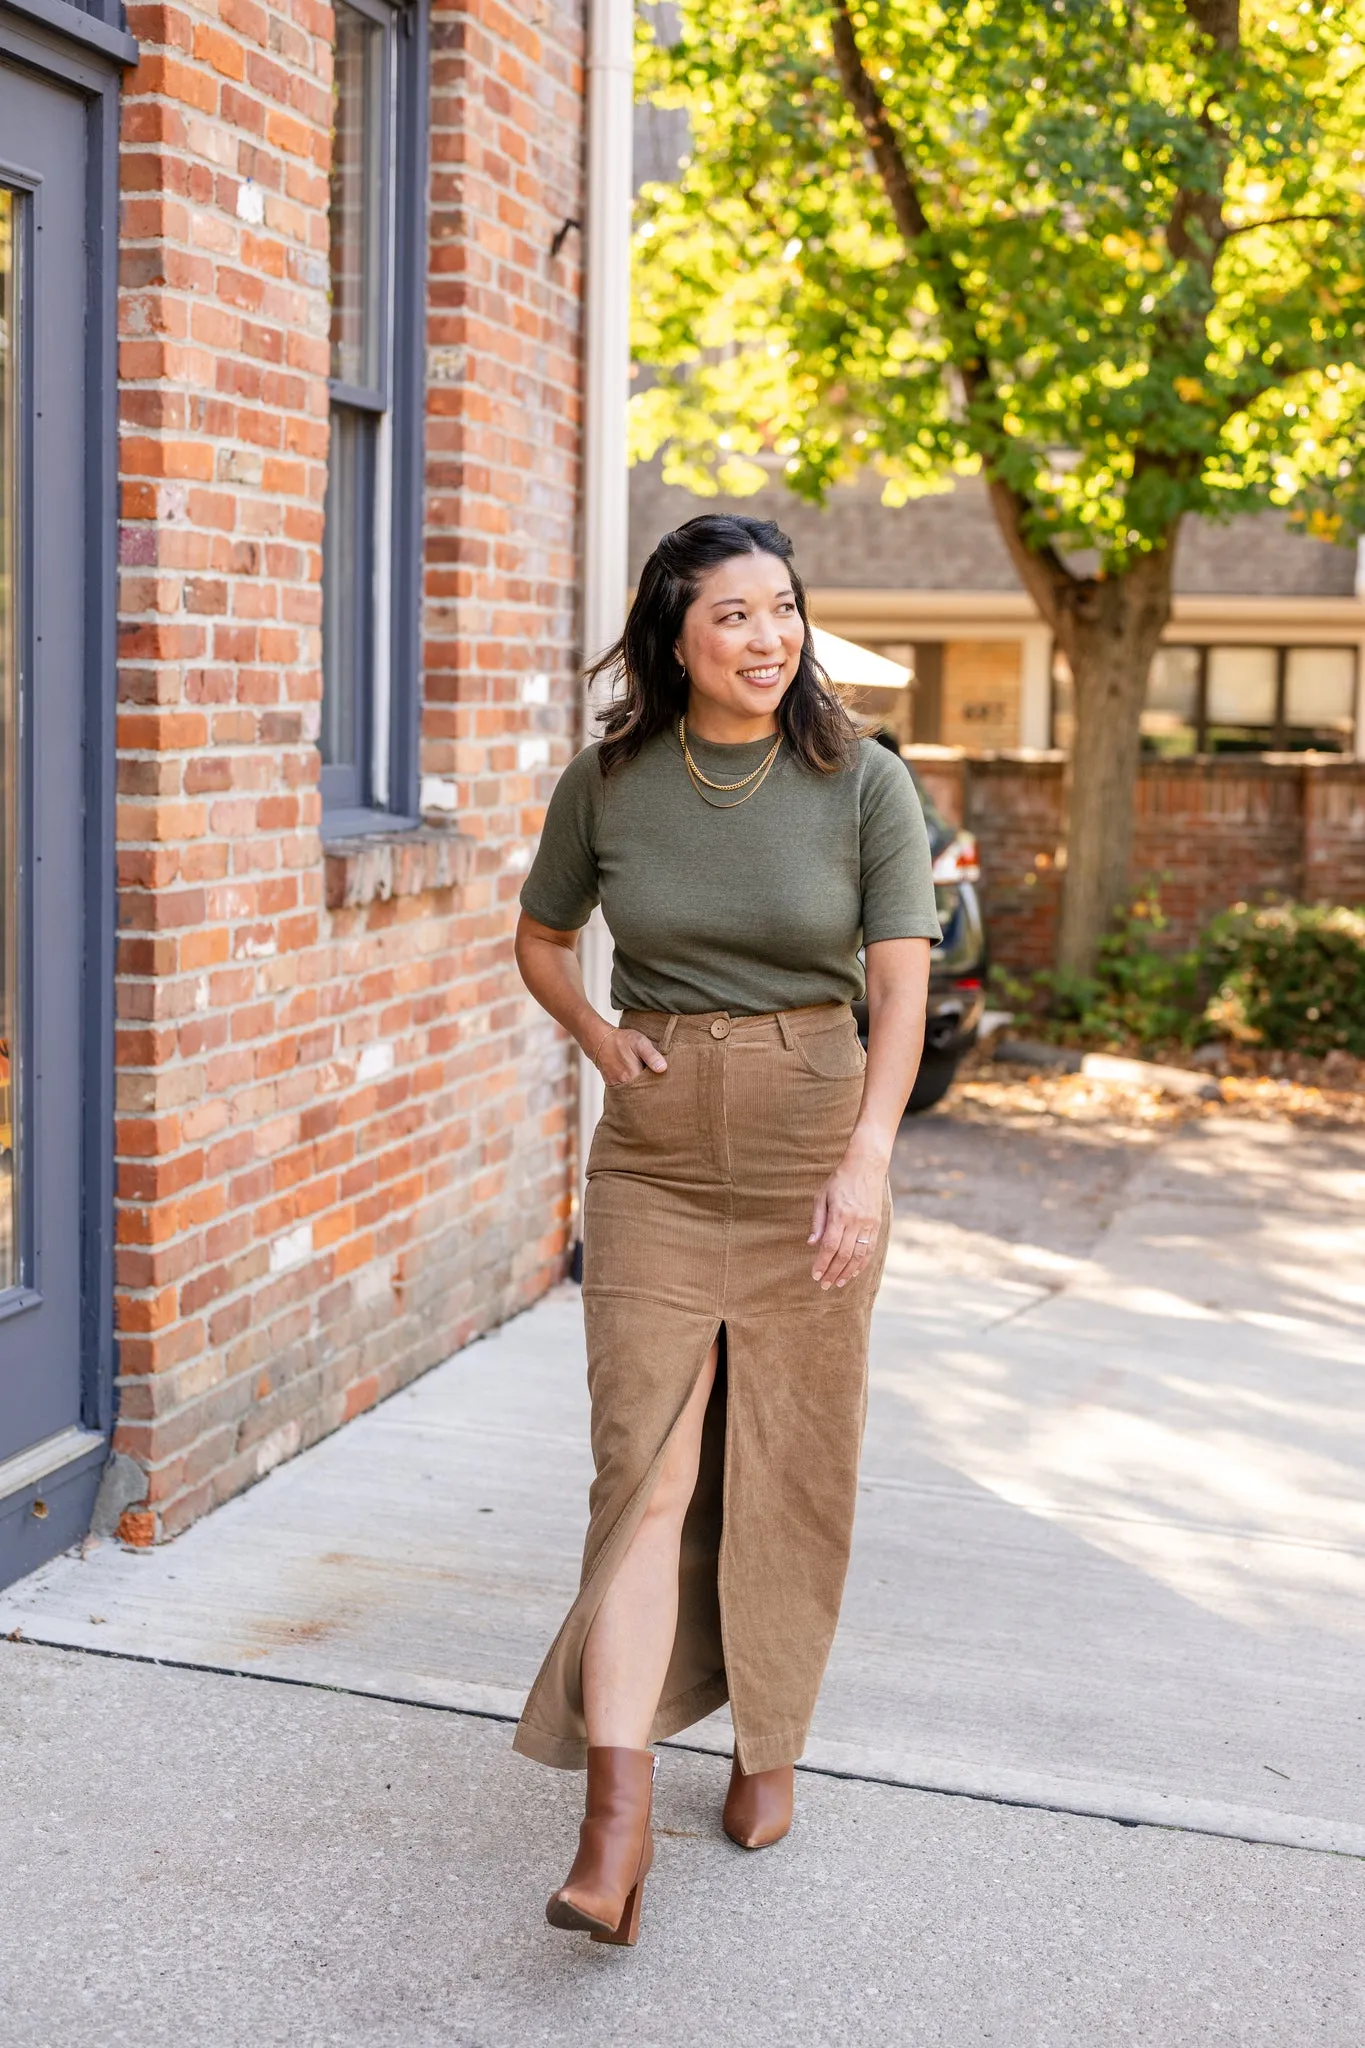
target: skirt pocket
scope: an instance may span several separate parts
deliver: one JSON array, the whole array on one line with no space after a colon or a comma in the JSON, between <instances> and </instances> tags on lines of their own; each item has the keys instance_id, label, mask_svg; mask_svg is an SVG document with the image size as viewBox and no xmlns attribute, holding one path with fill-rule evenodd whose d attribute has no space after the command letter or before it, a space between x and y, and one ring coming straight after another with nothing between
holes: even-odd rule
<instances>
[{"instance_id":1,"label":"skirt pocket","mask_svg":"<svg viewBox=\"0 0 1365 2048\"><path fill-rule=\"evenodd\" d=\"M679 1081L673 1060L662 1074L646 1067L625 1082L605 1086L602 1107L589 1152L587 1176L612 1169L638 1174L665 1172L677 1146L676 1122Z\"/></svg>"},{"instance_id":2,"label":"skirt pocket","mask_svg":"<svg viewBox=\"0 0 1365 2048\"><path fill-rule=\"evenodd\" d=\"M858 1036L855 1021L850 1017L832 1029L815 1033L798 1035L795 1040L797 1054L806 1070L815 1077L826 1080L845 1080L860 1077L866 1066L866 1056Z\"/></svg>"}]
</instances>

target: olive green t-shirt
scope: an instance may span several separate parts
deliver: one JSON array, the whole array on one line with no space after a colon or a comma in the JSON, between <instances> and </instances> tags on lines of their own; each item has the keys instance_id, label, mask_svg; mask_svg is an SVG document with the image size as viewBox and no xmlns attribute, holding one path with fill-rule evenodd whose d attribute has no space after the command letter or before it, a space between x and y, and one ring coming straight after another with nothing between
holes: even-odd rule
<instances>
[{"instance_id":1,"label":"olive green t-shirt","mask_svg":"<svg viewBox=\"0 0 1365 2048\"><path fill-rule=\"evenodd\" d=\"M861 997L865 989L859 946L898 937L939 938L927 832L913 779L898 756L864 739L851 767L827 775L805 768L783 745L768 776L748 801L723 811L703 801L688 776L677 733L670 729L647 743L636 758L604 777L594 743L569 762L551 797L538 852L520 896L527 915L554 930L579 930L599 901L614 942L611 1000L615 1006L691 1014L715 1010L751 1015ZM763 762L771 740L726 747L689 736L689 747L703 775L720 782L735 782Z\"/></svg>"}]
</instances>

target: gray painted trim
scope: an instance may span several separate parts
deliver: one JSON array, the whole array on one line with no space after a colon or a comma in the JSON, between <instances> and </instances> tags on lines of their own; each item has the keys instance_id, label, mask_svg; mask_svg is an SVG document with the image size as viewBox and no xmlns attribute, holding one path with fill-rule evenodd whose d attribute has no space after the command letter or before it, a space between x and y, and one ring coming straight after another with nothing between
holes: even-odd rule
<instances>
[{"instance_id":1,"label":"gray painted trim","mask_svg":"<svg viewBox=\"0 0 1365 2048\"><path fill-rule=\"evenodd\" d=\"M15 557L18 632L16 636L18 725L14 764L16 816L15 949L18 972L15 1019L20 1050L12 1106L16 1157L20 1166L14 1220L19 1257L17 1285L9 1292L11 1314L42 1304L36 1224L40 1209L39 1190L47 1166L35 1141L34 1091L30 1081L36 1053L33 891L37 845L33 721L24 708L35 687L38 622L36 610L36 398L35 359L39 344L34 321L25 317L24 306L36 274L38 214L42 204L41 181L0 159L6 184L27 197L19 216L17 246L20 313L17 355L21 401L18 423L17 543Z\"/></svg>"},{"instance_id":2,"label":"gray painted trim","mask_svg":"<svg viewBox=\"0 0 1365 2048\"><path fill-rule=\"evenodd\" d=\"M329 396L332 401L342 404L352 410L380 414L388 410L388 400L383 389L376 389L348 384L339 379L329 379Z\"/></svg>"},{"instance_id":3,"label":"gray painted trim","mask_svg":"<svg viewBox=\"0 0 1365 2048\"><path fill-rule=\"evenodd\" d=\"M398 145L396 155L397 198L394 257L397 314L390 371L396 425L393 493L391 690L388 800L392 813L416 817L419 810L419 774L423 687L421 624L425 495L425 388L429 182L429 0L414 0L399 13Z\"/></svg>"},{"instance_id":4,"label":"gray painted trim","mask_svg":"<svg viewBox=\"0 0 1365 2048\"><path fill-rule=\"evenodd\" d=\"M55 31L65 39L112 61L120 66L135 66L139 60L139 46L131 34L63 0L0 0L0 10L18 14Z\"/></svg>"},{"instance_id":5,"label":"gray painted trim","mask_svg":"<svg viewBox=\"0 0 1365 2048\"><path fill-rule=\"evenodd\" d=\"M66 1466L104 1447L103 1433L71 1426L0 1462L0 1500L38 1484Z\"/></svg>"},{"instance_id":6,"label":"gray painted trim","mask_svg":"<svg viewBox=\"0 0 1365 2048\"><path fill-rule=\"evenodd\" d=\"M389 24L398 49L393 164L395 199L392 245L385 250L391 264L395 314L391 349L383 366L382 391L328 382L336 401L370 412L386 401L393 427L390 565L390 682L387 810L353 802L354 778L332 782L336 795L328 797L329 770L322 770L323 830L328 837L392 831L417 822L422 701L422 645L421 622L425 485L425 374L428 246L429 0L390 5L388 0L353 0L366 17ZM367 759L360 794L367 797L372 779ZM372 755L373 732L365 750Z\"/></svg>"},{"instance_id":7,"label":"gray painted trim","mask_svg":"<svg viewBox=\"0 0 1365 2048\"><path fill-rule=\"evenodd\" d=\"M18 20L10 0L0 0L0 48L86 94L90 146L87 154L88 298L86 389L88 416L86 484L87 563L84 715L85 929L86 978L82 996L84 1082L82 1300L82 1425L105 1438L114 1422L113 1240L114 1236L114 986L116 907L114 812L115 779L117 500L117 335L116 331L119 78L107 62L93 62L90 37L60 34ZM96 29L102 26L60 0L43 0L43 7Z\"/></svg>"},{"instance_id":8,"label":"gray painted trim","mask_svg":"<svg viewBox=\"0 0 1365 2048\"><path fill-rule=\"evenodd\" d=\"M114 1052L116 904L115 821L118 507L117 386L117 313L119 82L112 78L90 103L87 206L89 259L87 345L88 458L87 467L87 632L85 694L85 982L83 1002L85 1101L83 1243L82 1419L87 1427L109 1434L114 1422Z\"/></svg>"},{"instance_id":9,"label":"gray painted trim","mask_svg":"<svg viewBox=\"0 0 1365 2048\"><path fill-rule=\"evenodd\" d=\"M334 848L360 836L379 834L390 836L403 835L417 830L423 822L419 816L361 806L357 807L338 806L325 811L321 829L324 854L330 853Z\"/></svg>"}]
</instances>

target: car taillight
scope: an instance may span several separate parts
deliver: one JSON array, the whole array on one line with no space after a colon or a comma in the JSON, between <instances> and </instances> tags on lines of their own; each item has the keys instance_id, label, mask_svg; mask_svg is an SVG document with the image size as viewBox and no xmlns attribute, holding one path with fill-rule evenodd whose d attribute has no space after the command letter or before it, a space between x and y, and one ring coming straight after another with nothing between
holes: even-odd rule
<instances>
[{"instance_id":1,"label":"car taillight","mask_svg":"<svg viewBox=\"0 0 1365 2048\"><path fill-rule=\"evenodd\" d=\"M980 874L978 850L974 835L963 830L954 837L933 862L932 876L935 883L951 883L979 880Z\"/></svg>"}]
</instances>

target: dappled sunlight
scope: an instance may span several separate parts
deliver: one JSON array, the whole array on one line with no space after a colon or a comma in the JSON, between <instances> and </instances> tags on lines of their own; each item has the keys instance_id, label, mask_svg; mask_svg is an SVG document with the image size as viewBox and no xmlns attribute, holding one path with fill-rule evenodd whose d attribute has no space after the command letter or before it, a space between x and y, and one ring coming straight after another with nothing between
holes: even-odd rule
<instances>
[{"instance_id":1,"label":"dappled sunlight","mask_svg":"<svg viewBox=\"0 0 1365 2048\"><path fill-rule=\"evenodd\" d=\"M986 1418L1008 1420L1013 1429L1022 1427L1025 1412L1007 1362L977 1353L949 1353L908 1373L887 1370L878 1363L876 1352L869 1380L873 1388L894 1392L928 1428L932 1437L922 1447L940 1458L949 1444L969 1449L975 1442L970 1432ZM948 1460L972 1478L978 1477L955 1457Z\"/></svg>"},{"instance_id":2,"label":"dappled sunlight","mask_svg":"<svg viewBox=\"0 0 1365 2048\"><path fill-rule=\"evenodd\" d=\"M1334 1638L1351 1645L1351 1655L1359 1655L1365 1587L1365 1550L1201 1525L1153 1514L1090 1511L1067 1506L1018 1482L1009 1482L998 1489L1000 1499L1065 1529L1115 1561L1141 1572L1171 1592L1227 1622L1258 1633L1300 1635L1307 1632L1324 1641Z\"/></svg>"},{"instance_id":3,"label":"dappled sunlight","mask_svg":"<svg viewBox=\"0 0 1365 2048\"><path fill-rule=\"evenodd\" d=\"M1310 1226L1286 1226L1279 1234L1279 1244L1294 1258L1291 1264L1282 1256L1274 1261L1271 1270L1285 1288L1302 1288L1311 1277L1324 1307L1337 1302L1355 1308L1365 1307L1365 1248L1360 1227L1332 1229L1318 1222ZM1365 1216L1365 1203L1360 1213Z\"/></svg>"},{"instance_id":4,"label":"dappled sunlight","mask_svg":"<svg viewBox=\"0 0 1365 2048\"><path fill-rule=\"evenodd\" d=\"M1333 1456L1260 1440L1219 1427L1195 1434L1187 1421L1181 1426L1117 1409L1090 1405L1069 1414L1035 1418L1023 1454L1024 1469L1038 1481L1047 1480L1054 1498L1094 1505L1128 1503L1162 1511L1190 1532L1210 1526L1241 1533L1335 1541L1365 1549L1365 1506L1350 1497L1351 1473Z\"/></svg>"},{"instance_id":5,"label":"dappled sunlight","mask_svg":"<svg viewBox=\"0 0 1365 2048\"><path fill-rule=\"evenodd\" d=\"M970 1209L954 1226L902 1217L874 1330L873 1377L878 1416L868 1455L883 1468L899 1446L930 1455L1003 1502L1066 1527L1071 1535L1218 1617L1257 1631L1365 1641L1365 1173L1354 1133L1304 1146L1288 1126L1197 1127L1149 1154L1086 1258L972 1229Z\"/></svg>"},{"instance_id":6,"label":"dappled sunlight","mask_svg":"<svg viewBox=\"0 0 1365 2048\"><path fill-rule=\"evenodd\" d=\"M978 1109L901 1143L894 1242L872 1330L870 1403L850 1604L831 1667L831 1728L889 1734L937 1755L1067 1773L1219 1791L1237 1809L1365 1814L1365 1783L1355 1761L1365 1658L1365 1322L1357 1298L1365 1273L1365 1136L1223 1122L1169 1123L1139 1149L1098 1125L1073 1136L988 1122Z\"/></svg>"},{"instance_id":7,"label":"dappled sunlight","mask_svg":"<svg viewBox=\"0 0 1365 2048\"><path fill-rule=\"evenodd\" d=\"M1026 1243L1011 1245L1010 1250L1014 1263L1026 1269L1061 1276L1067 1276L1080 1270L1083 1262L1077 1258L1037 1245Z\"/></svg>"},{"instance_id":8,"label":"dappled sunlight","mask_svg":"<svg viewBox=\"0 0 1365 2048\"><path fill-rule=\"evenodd\" d=\"M1365 1227L1326 1229L1278 1220L1274 1228L1260 1227L1242 1212L1210 1211L1204 1237L1157 1233L1142 1208L1131 1213L1122 1239L1107 1238L1087 1266L1076 1273L1067 1290L1076 1300L1096 1300L1140 1314L1166 1314L1183 1321L1212 1311L1216 1317L1239 1318L1248 1310L1289 1315L1321 1325L1324 1333L1345 1323L1365 1354L1360 1308L1365 1299Z\"/></svg>"},{"instance_id":9,"label":"dappled sunlight","mask_svg":"<svg viewBox=\"0 0 1365 2048\"><path fill-rule=\"evenodd\" d=\"M1301 1339L1312 1339L1317 1333L1318 1327L1310 1317L1253 1309L1241 1309L1233 1312L1233 1321L1277 1335Z\"/></svg>"},{"instance_id":10,"label":"dappled sunlight","mask_svg":"<svg viewBox=\"0 0 1365 2048\"><path fill-rule=\"evenodd\" d=\"M1208 1381L1130 1368L1097 1351L1082 1362L1040 1359L1036 1346L1021 1348L1016 1326L994 1335L990 1349L945 1348L905 1369L888 1365L889 1344L878 1344L873 1385L913 1421L910 1440L975 1484L1031 1514L1061 1521L1104 1553L1150 1575L1174 1592L1241 1626L1365 1635L1365 1398L1355 1406L1283 1391L1272 1399L1222 1376ZM893 1433L883 1425L872 1442L884 1456Z\"/></svg>"},{"instance_id":11,"label":"dappled sunlight","mask_svg":"<svg viewBox=\"0 0 1365 2048\"><path fill-rule=\"evenodd\" d=\"M1155 1286L1123 1283L1110 1276L1092 1282L1088 1289L1083 1275L1075 1291L1082 1297L1088 1292L1092 1297L1101 1295L1106 1305L1127 1314L1211 1322L1222 1320L1217 1312L1167 1289Z\"/></svg>"}]
</instances>

